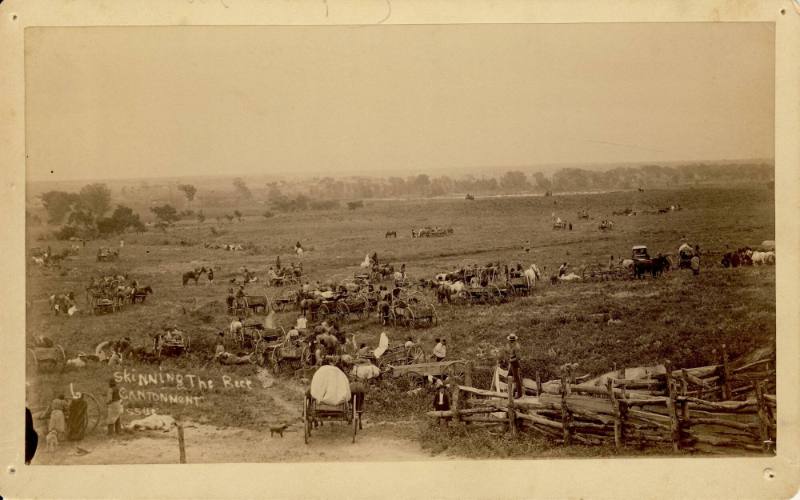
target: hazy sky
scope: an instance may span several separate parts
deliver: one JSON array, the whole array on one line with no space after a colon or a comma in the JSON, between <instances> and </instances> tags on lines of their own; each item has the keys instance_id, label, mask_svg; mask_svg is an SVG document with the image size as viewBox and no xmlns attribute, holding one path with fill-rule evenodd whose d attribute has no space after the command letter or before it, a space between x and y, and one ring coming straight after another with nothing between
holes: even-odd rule
<instances>
[{"instance_id":1,"label":"hazy sky","mask_svg":"<svg viewBox=\"0 0 800 500\"><path fill-rule=\"evenodd\" d=\"M377 174L408 174L478 166L521 167L541 164L772 158L774 138L774 27L770 24L653 24L299 27L37 28L26 30L27 145L29 178L51 180L192 175L371 171Z\"/></svg>"}]
</instances>

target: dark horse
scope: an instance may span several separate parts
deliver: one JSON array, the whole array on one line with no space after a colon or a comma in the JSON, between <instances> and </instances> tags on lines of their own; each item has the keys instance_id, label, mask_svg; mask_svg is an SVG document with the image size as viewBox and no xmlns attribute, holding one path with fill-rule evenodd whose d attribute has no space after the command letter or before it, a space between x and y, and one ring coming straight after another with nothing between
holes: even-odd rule
<instances>
[{"instance_id":1,"label":"dark horse","mask_svg":"<svg viewBox=\"0 0 800 500\"><path fill-rule=\"evenodd\" d=\"M182 283L185 287L190 280L194 280L197 285L199 278L208 271L202 266L199 270L197 269L193 270L183 273L182 278Z\"/></svg>"},{"instance_id":2,"label":"dark horse","mask_svg":"<svg viewBox=\"0 0 800 500\"><path fill-rule=\"evenodd\" d=\"M654 278L660 276L665 271L670 269L670 262L666 256L659 256L649 260L638 260L634 262L634 267L633 269L635 278L644 278L645 274L648 273Z\"/></svg>"},{"instance_id":3,"label":"dark horse","mask_svg":"<svg viewBox=\"0 0 800 500\"><path fill-rule=\"evenodd\" d=\"M132 302L135 303L139 302L144 303L146 299L147 295L152 294L153 290L151 286L148 285L143 288L139 288L135 289L132 295Z\"/></svg>"},{"instance_id":4,"label":"dark horse","mask_svg":"<svg viewBox=\"0 0 800 500\"><path fill-rule=\"evenodd\" d=\"M397 234L396 231L387 231L385 234L385 238L391 238L389 237L396 238L397 238Z\"/></svg>"}]
</instances>

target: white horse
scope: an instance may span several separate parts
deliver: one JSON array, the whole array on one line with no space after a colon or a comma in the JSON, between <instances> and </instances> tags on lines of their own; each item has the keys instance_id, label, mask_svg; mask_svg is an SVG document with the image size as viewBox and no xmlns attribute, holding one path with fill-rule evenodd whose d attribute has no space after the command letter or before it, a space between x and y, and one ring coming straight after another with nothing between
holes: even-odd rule
<instances>
[{"instance_id":1,"label":"white horse","mask_svg":"<svg viewBox=\"0 0 800 500\"><path fill-rule=\"evenodd\" d=\"M541 273L536 264L532 264L529 268L524 271L525 276L529 287L534 287L536 280L541 280Z\"/></svg>"}]
</instances>

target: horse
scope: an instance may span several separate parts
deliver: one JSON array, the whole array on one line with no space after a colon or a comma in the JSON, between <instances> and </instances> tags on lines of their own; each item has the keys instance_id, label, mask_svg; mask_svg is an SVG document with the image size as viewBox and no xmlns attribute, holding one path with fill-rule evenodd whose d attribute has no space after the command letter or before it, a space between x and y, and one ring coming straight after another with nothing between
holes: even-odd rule
<instances>
[{"instance_id":1,"label":"horse","mask_svg":"<svg viewBox=\"0 0 800 500\"><path fill-rule=\"evenodd\" d=\"M189 280L194 280L197 286L199 279L203 274L208 271L203 267L198 270L196 269L183 273L182 278L182 285L186 286Z\"/></svg>"},{"instance_id":2,"label":"horse","mask_svg":"<svg viewBox=\"0 0 800 500\"><path fill-rule=\"evenodd\" d=\"M457 281L453 283L445 281L446 282L440 282L436 292L439 303L443 303L444 301L451 302L453 297L456 296L464 291L466 287L463 281Z\"/></svg>"},{"instance_id":3,"label":"horse","mask_svg":"<svg viewBox=\"0 0 800 500\"><path fill-rule=\"evenodd\" d=\"M50 306L55 315L62 313L72 316L76 310L72 309L75 305L74 292L69 292L66 294L54 294L50 295L49 300Z\"/></svg>"},{"instance_id":4,"label":"horse","mask_svg":"<svg viewBox=\"0 0 800 500\"><path fill-rule=\"evenodd\" d=\"M359 264L360 267L363 268L370 268L371 266L371 259L369 254L368 253L365 257L364 261Z\"/></svg>"},{"instance_id":5,"label":"horse","mask_svg":"<svg viewBox=\"0 0 800 500\"><path fill-rule=\"evenodd\" d=\"M381 279L385 279L388 277L393 275L395 271L394 266L389 264L384 264L383 266L379 267L378 272L378 273L381 277Z\"/></svg>"},{"instance_id":6,"label":"horse","mask_svg":"<svg viewBox=\"0 0 800 500\"><path fill-rule=\"evenodd\" d=\"M134 292L132 296L132 303L138 303L136 302L144 303L146 299L147 295L152 294L153 290L151 286L148 285L143 288L138 288L134 289Z\"/></svg>"},{"instance_id":7,"label":"horse","mask_svg":"<svg viewBox=\"0 0 800 500\"><path fill-rule=\"evenodd\" d=\"M527 269L523 273L526 279L528 287L533 288L537 279L541 279L541 274L539 268L535 264L531 264L531 266Z\"/></svg>"},{"instance_id":8,"label":"horse","mask_svg":"<svg viewBox=\"0 0 800 500\"><path fill-rule=\"evenodd\" d=\"M385 238L391 238L389 237L396 238L397 238L397 234L396 231L387 231L385 234Z\"/></svg>"}]
</instances>

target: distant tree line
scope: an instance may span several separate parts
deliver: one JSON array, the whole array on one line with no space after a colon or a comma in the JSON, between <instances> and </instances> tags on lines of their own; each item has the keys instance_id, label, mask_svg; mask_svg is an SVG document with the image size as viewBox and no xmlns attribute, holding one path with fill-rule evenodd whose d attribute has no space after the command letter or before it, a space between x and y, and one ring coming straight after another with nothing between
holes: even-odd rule
<instances>
[{"instance_id":1,"label":"distant tree line","mask_svg":"<svg viewBox=\"0 0 800 500\"><path fill-rule=\"evenodd\" d=\"M49 224L64 224L56 233L56 237L60 239L68 239L74 237L89 239L99 236L107 236L122 233L129 230L144 231L145 227L138 214L130 208L123 205L118 205L109 217L105 215L111 210L111 192L105 184L95 183L86 185L77 193L73 193L55 190L44 193L40 196L41 202L47 213Z\"/></svg>"}]
</instances>

